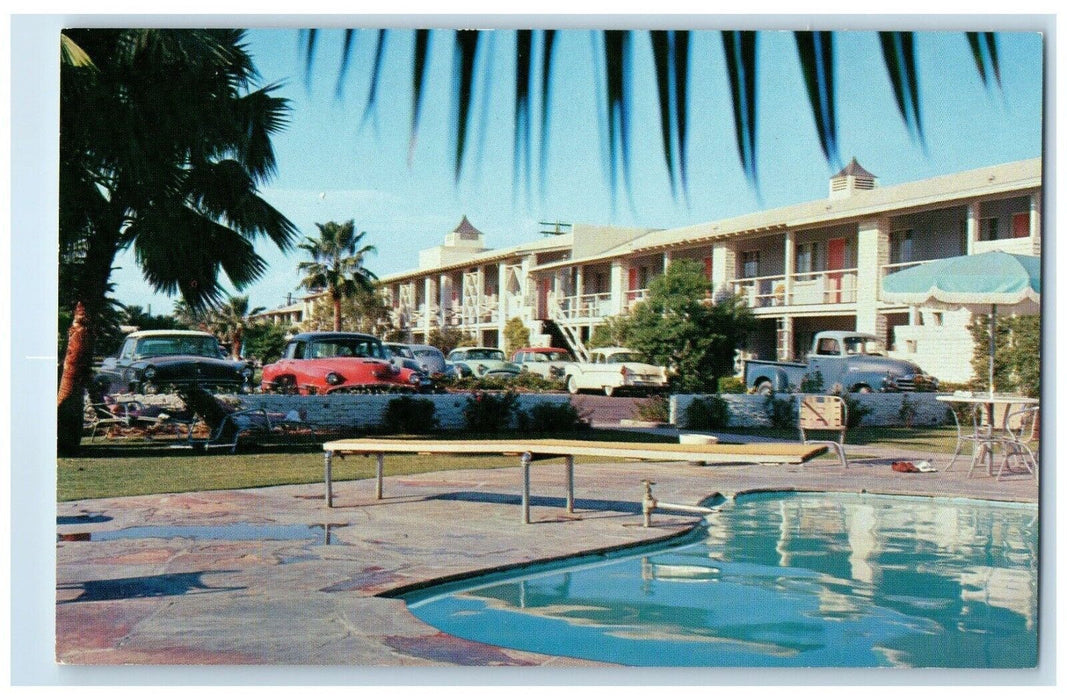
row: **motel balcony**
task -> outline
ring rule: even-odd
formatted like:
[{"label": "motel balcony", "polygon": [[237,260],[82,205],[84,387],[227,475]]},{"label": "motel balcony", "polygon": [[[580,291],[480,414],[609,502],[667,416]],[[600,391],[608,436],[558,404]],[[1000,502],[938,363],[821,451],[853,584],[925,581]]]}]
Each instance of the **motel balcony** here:
[{"label": "motel balcony", "polygon": [[754,310],[776,307],[790,307],[838,304],[851,304],[857,302],[858,271],[855,267],[794,274],[790,276],[781,275],[741,278],[736,278],[729,283],[731,291]]}]

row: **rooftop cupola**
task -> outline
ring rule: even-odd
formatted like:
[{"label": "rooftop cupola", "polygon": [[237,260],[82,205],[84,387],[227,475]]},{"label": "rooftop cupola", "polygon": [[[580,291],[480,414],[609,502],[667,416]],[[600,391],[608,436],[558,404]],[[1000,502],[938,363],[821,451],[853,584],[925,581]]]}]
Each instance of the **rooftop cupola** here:
[{"label": "rooftop cupola", "polygon": [[829,198],[834,199],[847,197],[858,191],[865,191],[874,189],[877,185],[876,176],[869,172],[860,165],[854,156],[848,165],[830,179],[829,184]]},{"label": "rooftop cupola", "polygon": [[461,221],[454,230],[446,235],[445,240],[445,247],[452,247],[475,248],[484,249],[483,241],[485,235],[470,223],[467,217],[464,215]]}]

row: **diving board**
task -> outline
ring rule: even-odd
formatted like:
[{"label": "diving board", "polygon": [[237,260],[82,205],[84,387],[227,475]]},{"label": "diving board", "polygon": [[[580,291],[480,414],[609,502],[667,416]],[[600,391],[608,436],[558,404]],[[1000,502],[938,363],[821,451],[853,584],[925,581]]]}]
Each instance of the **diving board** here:
[{"label": "diving board", "polygon": [[679,461],[724,464],[744,463],[767,464],[802,464],[827,451],[826,445],[806,445],[791,443],[763,443],[732,445],[714,444],[638,443],[550,439],[450,440],[358,438],[338,440],[324,443],[326,507],[333,507],[332,480],[332,464],[334,456],[359,455],[377,457],[376,498],[383,498],[384,458],[386,454],[425,454],[474,455],[495,454],[520,457],[523,474],[522,503],[522,521],[529,524],[530,463],[538,459],[565,458],[567,481],[567,512],[574,512],[574,456],[591,456],[616,459],[670,462]]}]

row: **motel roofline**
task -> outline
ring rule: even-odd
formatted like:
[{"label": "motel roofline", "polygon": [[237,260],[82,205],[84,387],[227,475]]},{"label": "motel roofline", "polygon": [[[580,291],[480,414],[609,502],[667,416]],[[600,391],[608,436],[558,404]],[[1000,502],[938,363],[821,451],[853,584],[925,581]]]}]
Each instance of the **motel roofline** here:
[{"label": "motel roofline", "polygon": [[586,265],[629,256],[739,237],[768,235],[781,232],[868,218],[903,214],[935,206],[944,206],[1008,192],[1036,191],[1042,188],[1042,159],[1040,157],[855,192],[844,198],[828,198],[751,213],[726,219],[670,229],[658,229],[608,250],[578,259],[560,260],[534,267],[531,271],[546,271],[578,265]]}]

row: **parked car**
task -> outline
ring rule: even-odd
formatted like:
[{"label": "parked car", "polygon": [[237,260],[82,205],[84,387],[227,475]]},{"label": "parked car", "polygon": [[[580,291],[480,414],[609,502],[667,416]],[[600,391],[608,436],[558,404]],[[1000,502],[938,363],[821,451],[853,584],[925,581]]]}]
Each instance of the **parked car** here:
[{"label": "parked car", "polygon": [[388,351],[378,338],[366,334],[342,332],[310,332],[296,335],[287,344],[281,360],[263,367],[262,389],[289,393],[312,394],[414,392],[423,388],[422,373],[391,363]]},{"label": "parked car", "polygon": [[413,361],[418,369],[434,379],[449,375],[449,369],[444,353],[439,349],[430,345],[391,343],[386,343],[386,347],[396,356],[404,359]]},{"label": "parked car", "polygon": [[569,364],[565,367],[564,376],[568,391],[573,395],[585,390],[602,391],[608,397],[622,392],[650,394],[663,389],[667,384],[667,371],[665,367],[648,364],[637,351],[620,347],[608,347],[591,350],[589,362],[578,362]]},{"label": "parked car", "polygon": [[249,362],[228,359],[213,334],[198,331],[153,330],[135,332],[127,335],[117,355],[104,359],[94,378],[95,387],[104,394],[123,393],[157,393],[166,389],[179,389],[195,385],[207,389],[252,391],[253,368]]},{"label": "parked car", "polygon": [[498,349],[485,347],[465,347],[452,350],[447,357],[447,361],[453,364],[461,376],[472,376],[478,378],[489,376],[494,377],[507,377],[517,375],[520,370],[518,365],[508,362],[503,351]]},{"label": "parked car", "polygon": [[911,362],[887,357],[881,342],[876,336],[852,331],[823,331],[815,335],[811,351],[803,363],[750,360],[745,362],[745,385],[757,392],[765,394],[795,390],[807,382],[809,391],[825,392],[837,385],[850,392],[937,391],[939,380],[927,374],[917,365]]},{"label": "parked car", "polygon": [[563,377],[566,365],[575,361],[573,356],[567,349],[551,347],[530,347],[517,349],[512,356],[511,361],[519,365],[522,371],[527,371],[541,376],[548,379],[559,379]]}]

